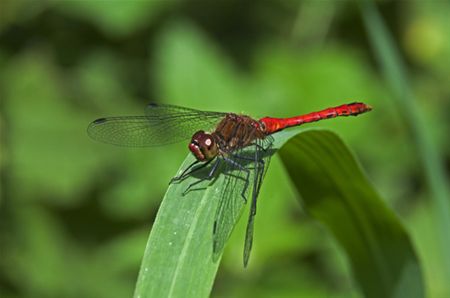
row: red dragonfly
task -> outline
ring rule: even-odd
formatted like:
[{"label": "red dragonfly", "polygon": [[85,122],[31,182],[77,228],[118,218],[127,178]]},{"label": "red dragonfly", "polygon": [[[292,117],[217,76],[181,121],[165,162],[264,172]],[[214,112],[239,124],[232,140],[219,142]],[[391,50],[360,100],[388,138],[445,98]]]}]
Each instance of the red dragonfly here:
[{"label": "red dragonfly", "polygon": [[88,127],[88,135],[96,140],[103,142],[121,146],[143,147],[164,145],[177,142],[191,138],[188,147],[197,160],[190,165],[178,176],[172,179],[171,183],[181,181],[201,169],[207,168],[207,174],[188,186],[185,193],[191,190],[193,186],[197,185],[205,180],[210,181],[220,173],[224,174],[225,178],[217,208],[213,230],[213,259],[217,259],[226,243],[239,216],[243,206],[250,197],[250,209],[246,232],[243,261],[246,268],[252,246],[254,220],[259,191],[272,154],[273,134],[286,128],[340,116],[355,116],[370,111],[371,107],[363,103],[355,102],[289,118],[276,118],[266,117],[256,120],[248,116],[239,114],[203,111],[170,105],[160,104],[151,104],[147,107],[145,116],[130,116],[101,118],[94,121]]}]

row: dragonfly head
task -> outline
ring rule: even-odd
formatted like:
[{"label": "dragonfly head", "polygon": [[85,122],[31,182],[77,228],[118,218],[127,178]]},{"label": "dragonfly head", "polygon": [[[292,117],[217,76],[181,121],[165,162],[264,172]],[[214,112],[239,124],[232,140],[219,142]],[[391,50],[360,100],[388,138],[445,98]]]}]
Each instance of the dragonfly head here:
[{"label": "dragonfly head", "polygon": [[212,135],[207,133],[201,130],[194,134],[191,141],[189,145],[189,149],[196,158],[200,161],[205,161],[213,159],[218,153],[218,147]]}]

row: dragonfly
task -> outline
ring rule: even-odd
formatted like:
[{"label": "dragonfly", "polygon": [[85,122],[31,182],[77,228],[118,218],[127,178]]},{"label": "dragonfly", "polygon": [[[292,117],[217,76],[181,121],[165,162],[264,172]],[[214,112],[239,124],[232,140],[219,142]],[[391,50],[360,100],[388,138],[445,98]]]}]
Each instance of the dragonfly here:
[{"label": "dragonfly", "polygon": [[159,146],[189,140],[188,149],[196,159],[177,176],[173,178],[170,183],[177,183],[206,168],[206,173],[188,186],[184,193],[191,191],[193,187],[205,181],[212,181],[221,174],[226,175],[220,190],[220,196],[215,215],[213,229],[213,258],[218,259],[241,213],[242,208],[249,200],[250,204],[244,246],[243,258],[244,268],[248,263],[253,241],[254,220],[256,215],[258,195],[273,152],[273,134],[287,128],[341,116],[356,116],[371,110],[371,106],[360,102],[354,102],[302,115],[286,118],[265,117],[258,120],[244,114],[204,111],[167,104],[149,104],[143,116],[125,116],[100,118],[92,122],[88,128],[88,135],[95,140],[119,146],[142,147]]}]

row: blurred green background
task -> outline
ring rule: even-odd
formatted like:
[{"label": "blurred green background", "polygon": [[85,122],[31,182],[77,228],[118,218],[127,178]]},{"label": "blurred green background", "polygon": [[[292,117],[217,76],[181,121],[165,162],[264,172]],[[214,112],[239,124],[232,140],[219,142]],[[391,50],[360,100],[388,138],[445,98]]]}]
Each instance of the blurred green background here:
[{"label": "blurred green background", "polygon": [[[141,115],[148,102],[161,102],[208,110],[243,112],[255,116],[290,116],[354,101],[363,101],[375,107],[372,112],[357,118],[342,118],[309,125],[330,128],[339,134],[355,152],[374,185],[404,222],[411,235],[423,267],[429,297],[445,297],[449,290],[438,242],[433,204],[414,141],[387,84],[382,77],[357,4],[351,1],[296,1],[292,0],[236,1],[46,1],[0,0],[0,129],[1,137],[0,258],[0,297],[131,297],[149,232],[168,183],[187,154],[186,143],[148,149],[120,148],[93,142],[86,134],[86,126],[96,118],[115,115]],[[328,232],[303,211],[276,156],[268,172],[260,197],[253,250],[249,268],[243,270],[241,260],[245,220],[241,222],[226,249],[212,293],[212,297],[323,297],[360,297],[343,254]],[[382,1],[378,7],[406,64],[411,85],[421,112],[426,120],[426,131],[440,152],[447,174],[450,169],[449,111],[450,83],[450,3],[443,1]]]}]

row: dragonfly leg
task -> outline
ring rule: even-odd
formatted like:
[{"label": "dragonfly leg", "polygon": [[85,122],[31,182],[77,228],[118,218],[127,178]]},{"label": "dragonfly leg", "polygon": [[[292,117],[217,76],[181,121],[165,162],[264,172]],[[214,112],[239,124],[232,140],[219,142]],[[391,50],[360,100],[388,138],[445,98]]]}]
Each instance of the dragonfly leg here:
[{"label": "dragonfly leg", "polygon": [[267,152],[267,149],[269,148],[266,148],[261,145],[257,143],[253,144],[258,148],[265,152]]},{"label": "dragonfly leg", "polygon": [[188,177],[188,176],[197,171],[206,167],[212,160],[209,160],[205,162],[194,168],[194,166],[201,162],[197,160],[196,160],[187,167],[179,176],[173,177],[169,183],[170,184],[174,183],[172,182],[177,182],[182,181]]},{"label": "dragonfly leg", "polygon": [[[183,195],[184,195],[189,192],[192,188],[194,186],[206,180],[210,180],[214,175],[220,162],[220,159],[217,158],[210,171],[207,176],[200,179],[192,183],[183,191]],[[200,167],[202,168],[204,167],[212,161],[213,160],[210,160]],[[195,169],[192,171],[196,171],[199,167]]]}]

